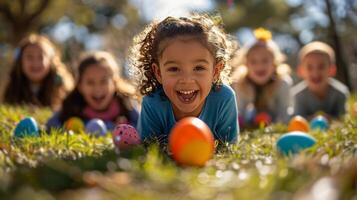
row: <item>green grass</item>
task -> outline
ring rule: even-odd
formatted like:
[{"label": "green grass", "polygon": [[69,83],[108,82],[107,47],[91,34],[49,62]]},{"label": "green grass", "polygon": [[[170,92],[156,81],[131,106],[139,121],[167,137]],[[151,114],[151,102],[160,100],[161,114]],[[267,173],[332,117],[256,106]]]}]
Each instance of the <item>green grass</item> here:
[{"label": "green grass", "polygon": [[330,130],[324,133],[318,131],[310,132],[318,141],[315,146],[294,156],[284,157],[277,152],[275,145],[277,138],[286,132],[286,126],[278,124],[265,128],[242,132],[238,144],[220,149],[205,167],[201,168],[177,166],[169,157],[154,146],[146,149],[140,146],[123,152],[116,151],[112,143],[111,136],[96,138],[83,134],[73,134],[60,130],[53,130],[50,135],[42,131],[40,137],[14,139],[11,134],[17,122],[24,116],[33,116],[39,123],[42,129],[51,112],[44,109],[33,109],[26,107],[16,107],[0,106],[0,199],[90,199],[157,199],[314,199],[348,199],[357,198],[357,119],[347,115],[342,122],[335,122]]}]

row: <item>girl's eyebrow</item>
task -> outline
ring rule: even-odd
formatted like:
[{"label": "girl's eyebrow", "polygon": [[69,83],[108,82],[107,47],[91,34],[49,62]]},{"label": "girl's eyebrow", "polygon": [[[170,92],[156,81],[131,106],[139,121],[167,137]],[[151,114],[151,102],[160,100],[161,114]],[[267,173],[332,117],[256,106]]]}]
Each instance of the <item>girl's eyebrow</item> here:
[{"label": "girl's eyebrow", "polygon": [[170,60],[166,61],[163,65],[163,66],[173,64],[177,64],[178,62]]},{"label": "girl's eyebrow", "polygon": [[[205,59],[196,59],[198,60],[193,60],[193,63],[200,63],[202,62],[208,64],[210,63]],[[163,64],[163,66],[173,64],[175,64],[180,63],[175,61],[169,60],[167,61]]]},{"label": "girl's eyebrow", "polygon": [[193,61],[195,62],[193,63],[205,62],[203,63],[209,64],[209,62],[205,59],[198,59]]}]

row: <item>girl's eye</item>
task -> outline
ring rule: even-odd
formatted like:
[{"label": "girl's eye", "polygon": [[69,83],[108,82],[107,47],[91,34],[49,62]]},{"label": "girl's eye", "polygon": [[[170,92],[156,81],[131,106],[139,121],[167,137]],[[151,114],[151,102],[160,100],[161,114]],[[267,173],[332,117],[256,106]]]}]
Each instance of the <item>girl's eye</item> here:
[{"label": "girl's eye", "polygon": [[180,69],[177,67],[168,67],[167,70],[169,72],[176,72]]},{"label": "girl's eye", "polygon": [[101,82],[101,84],[105,84],[105,85],[109,83],[109,79],[107,77],[106,79],[102,79]]},{"label": "girl's eye", "polygon": [[206,68],[203,66],[199,65],[195,67],[194,70],[197,71],[204,71]]},{"label": "girl's eye", "polygon": [[28,60],[32,60],[33,58],[33,56],[31,55],[27,55],[23,57]]},{"label": "girl's eye", "polygon": [[85,83],[89,86],[94,86],[95,84],[96,83],[92,80],[87,80]]}]

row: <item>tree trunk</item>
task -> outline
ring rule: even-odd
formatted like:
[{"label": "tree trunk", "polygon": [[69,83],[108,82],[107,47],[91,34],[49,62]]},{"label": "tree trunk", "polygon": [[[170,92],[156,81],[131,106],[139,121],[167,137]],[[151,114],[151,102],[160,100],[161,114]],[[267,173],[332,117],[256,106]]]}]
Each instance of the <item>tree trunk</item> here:
[{"label": "tree trunk", "polygon": [[335,52],[337,69],[337,79],[338,79],[344,83],[349,89],[350,90],[352,89],[351,86],[348,70],[348,65],[345,60],[344,58],[343,49],[342,47],[340,38],[338,34],[335,22],[332,11],[332,4],[330,0],[325,0],[326,7],[326,11],[330,22],[329,30],[329,34],[332,40]]},{"label": "tree trunk", "polygon": [[41,0],[37,8],[31,11],[33,12],[30,13],[26,12],[26,7],[28,2],[24,0],[18,0],[18,1],[20,8],[19,12],[15,13],[14,12],[14,11],[10,9],[9,5],[5,3],[0,4],[0,14],[6,19],[8,24],[9,24],[11,29],[10,34],[8,34],[7,42],[8,40],[12,45],[16,45],[19,41],[37,26],[37,23],[36,25],[38,19],[43,13],[49,5],[50,1],[51,0]]}]

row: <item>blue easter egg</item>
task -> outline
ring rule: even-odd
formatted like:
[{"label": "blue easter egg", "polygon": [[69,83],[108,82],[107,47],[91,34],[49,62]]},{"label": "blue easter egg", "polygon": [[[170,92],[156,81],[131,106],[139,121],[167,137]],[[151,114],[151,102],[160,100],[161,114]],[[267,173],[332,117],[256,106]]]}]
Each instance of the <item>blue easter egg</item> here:
[{"label": "blue easter egg", "polygon": [[298,153],[302,150],[308,148],[312,146],[316,143],[316,139],[310,135],[307,134],[300,131],[294,131],[283,135],[278,139],[277,143],[277,147],[280,152],[285,155]]},{"label": "blue easter egg", "polygon": [[323,131],[328,129],[329,126],[328,121],[324,116],[320,115],[318,116],[317,116],[311,120],[310,124],[310,128],[313,129],[319,129]]},{"label": "blue easter egg", "polygon": [[17,125],[14,131],[13,135],[16,137],[34,136],[39,136],[39,130],[38,125],[34,118],[30,117],[25,117],[27,118],[22,119]]},{"label": "blue easter egg", "polygon": [[98,136],[104,136],[107,132],[107,128],[104,122],[100,119],[93,119],[89,121],[86,126],[85,129],[88,134],[90,134]]}]

